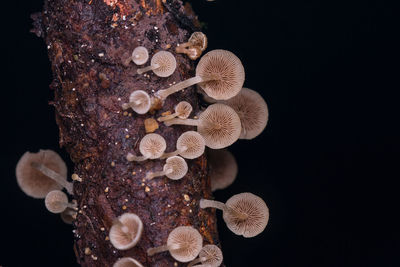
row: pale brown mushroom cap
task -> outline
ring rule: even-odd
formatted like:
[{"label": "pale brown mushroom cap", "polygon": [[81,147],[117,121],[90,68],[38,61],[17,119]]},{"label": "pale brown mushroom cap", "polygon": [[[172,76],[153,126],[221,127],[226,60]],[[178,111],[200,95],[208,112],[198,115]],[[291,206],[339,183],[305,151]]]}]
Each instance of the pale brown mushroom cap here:
[{"label": "pale brown mushroom cap", "polygon": [[60,213],[64,211],[67,207],[68,203],[68,199],[67,195],[63,192],[59,190],[53,190],[48,193],[45,198],[45,205],[48,211],[52,212],[53,213]]},{"label": "pale brown mushroom cap", "polygon": [[132,258],[128,257],[124,257],[116,261],[113,265],[113,267],[143,267],[143,265],[136,260]]},{"label": "pale brown mushroom cap", "polygon": [[236,161],[232,153],[225,149],[219,150],[208,150],[207,157],[210,168],[211,191],[222,189],[224,189],[230,185],[235,181],[238,171],[238,166]]},{"label": "pale brown mushroom cap", "polygon": [[188,170],[188,166],[186,162],[182,157],[178,156],[173,156],[168,158],[167,157],[166,163],[163,168],[163,170],[166,174],[165,175],[169,178],[173,180],[178,180],[182,178],[186,175]]},{"label": "pale brown mushroom cap", "polygon": [[253,90],[246,88],[242,88],[239,94],[232,98],[223,102],[233,108],[236,111],[240,118],[242,126],[242,130],[241,134],[240,139],[252,139],[259,135],[265,128],[267,124],[269,114],[267,105],[265,101],[260,94]]},{"label": "pale brown mushroom cap", "polygon": [[194,228],[190,226],[180,226],[171,231],[168,237],[167,244],[169,248],[179,247],[179,249],[170,249],[170,253],[172,257],[178,261],[183,262],[187,262],[191,261],[197,257],[202,248],[203,239],[199,232]]},{"label": "pale brown mushroom cap", "polygon": [[205,34],[201,32],[193,32],[191,36],[188,41],[190,44],[191,42],[191,46],[195,46],[199,48],[201,52],[205,50],[206,49],[208,44],[208,40]]},{"label": "pale brown mushroom cap", "polygon": [[[140,114],[144,114],[148,112],[151,106],[151,99],[148,93],[142,90],[137,90],[131,93],[129,98],[130,106],[136,113]],[[137,104],[136,103],[137,101],[141,102]]]},{"label": "pale brown mushroom cap", "polygon": [[201,56],[202,52],[202,51],[199,47],[195,46],[193,47],[191,47],[186,50],[186,53],[188,57],[192,60],[196,60],[197,59]]},{"label": "pale brown mushroom cap", "polygon": [[240,118],[234,110],[228,106],[223,104],[218,103],[209,106],[205,111],[200,114],[199,119],[199,123],[197,131],[202,135],[205,140],[206,146],[215,149],[220,149],[228,146],[232,144],[237,141],[240,135],[241,131],[241,125]]},{"label": "pale brown mushroom cap", "polygon": [[223,255],[221,250],[218,246],[210,244],[211,245],[205,245],[202,249],[199,254],[199,258],[207,258],[207,260],[203,261],[202,260],[202,264],[210,267],[217,267],[221,265],[223,260]]},{"label": "pale brown mushroom cap", "polygon": [[157,76],[162,77],[168,77],[173,74],[175,70],[177,65],[176,60],[173,54],[167,51],[160,51],[155,54],[154,55],[151,60],[151,65],[153,66],[157,65],[160,67],[153,69],[153,71]]},{"label": "pale brown mushroom cap", "polygon": [[242,64],[239,58],[235,56],[232,52],[224,50],[212,50],[204,55],[200,60],[196,68],[196,76],[202,77],[205,81],[198,84],[205,92],[209,96],[218,100],[226,100],[238,94],[242,88],[245,78],[245,72]]},{"label": "pale brown mushroom cap", "polygon": [[175,108],[175,112],[177,113],[179,118],[184,119],[188,118],[193,109],[190,103],[189,103],[185,101],[182,101],[178,103]]},{"label": "pale brown mushroom cap", "polygon": [[36,198],[45,198],[48,193],[53,190],[60,190],[64,187],[52,179],[46,176],[31,166],[33,162],[39,163],[44,165],[48,168],[56,172],[67,179],[67,168],[65,163],[57,153],[51,150],[40,150],[39,152],[35,153],[26,152],[20,159],[17,164],[16,169],[16,175],[18,184],[22,191],[29,196]]},{"label": "pale brown mushroom cap", "polygon": [[205,147],[205,141],[203,137],[197,132],[193,131],[186,131],[178,138],[177,143],[177,150],[181,152],[178,153],[183,157],[189,159],[194,159],[199,157],[204,153]]},{"label": "pale brown mushroom cap", "polygon": [[242,193],[233,196],[227,201],[225,205],[235,211],[245,215],[248,217],[245,219],[241,219],[233,212],[229,212],[229,210],[223,212],[223,218],[226,223],[228,228],[237,235],[241,235],[245,237],[253,237],[261,233],[265,228],[268,222],[269,218],[269,210],[265,202],[259,197],[251,193]]},{"label": "pale brown mushroom cap", "polygon": [[164,138],[161,135],[153,133],[152,133],[145,135],[140,142],[139,149],[143,156],[150,159],[154,159],[158,158],[162,156],[166,148],[166,142]]},{"label": "pale brown mushroom cap", "polygon": [[143,46],[139,46],[134,49],[132,53],[132,61],[137,65],[142,65],[146,63],[149,58],[148,50],[144,47]]},{"label": "pale brown mushroom cap", "polygon": [[[119,217],[117,222],[114,223],[110,229],[109,234],[110,241],[114,247],[120,250],[126,250],[131,248],[135,246],[139,242],[143,229],[143,224],[140,218],[136,214],[132,213],[124,213]],[[124,229],[128,231],[124,233]]]},{"label": "pale brown mushroom cap", "polygon": [[61,218],[64,223],[68,224],[72,224],[73,222],[76,218],[76,214],[77,214],[75,210],[67,207],[60,215]]}]

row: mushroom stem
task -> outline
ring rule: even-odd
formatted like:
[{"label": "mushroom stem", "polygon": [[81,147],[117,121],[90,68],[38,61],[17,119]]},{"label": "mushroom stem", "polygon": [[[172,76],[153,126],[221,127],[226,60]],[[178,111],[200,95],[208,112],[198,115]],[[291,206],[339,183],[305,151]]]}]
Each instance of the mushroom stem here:
[{"label": "mushroom stem", "polygon": [[128,153],[126,157],[127,160],[130,161],[144,161],[148,159],[147,157],[143,156],[136,156],[131,153]]},{"label": "mushroom stem", "polygon": [[154,64],[156,65],[150,65],[150,66],[138,69],[137,72],[138,74],[142,74],[149,71],[156,69],[160,67],[158,64]]},{"label": "mushroom stem", "polygon": [[205,81],[202,77],[198,76],[194,76],[196,77],[193,77],[178,83],[166,89],[160,90],[156,92],[156,96],[164,100],[170,95],[186,88],[191,86]]},{"label": "mushroom stem", "polygon": [[179,53],[186,53],[188,47],[192,45],[192,43],[188,42],[180,44],[178,44],[180,45],[176,47],[176,52]]},{"label": "mushroom stem", "polygon": [[179,155],[182,151],[178,150],[175,150],[175,151],[167,153],[165,153],[159,158],[162,159],[168,158],[170,157]]},{"label": "mushroom stem", "polygon": [[150,172],[146,174],[146,179],[150,180],[156,177],[163,176],[167,174],[171,173],[174,171],[171,169],[167,169],[166,171],[154,172],[155,173]]},{"label": "mushroom stem", "polygon": [[165,122],[163,123],[167,126],[176,125],[183,125],[194,126],[198,126],[200,122],[199,120],[191,119],[185,119],[175,118]]},{"label": "mushroom stem", "polygon": [[219,209],[223,211],[225,210],[226,206],[225,204],[219,201],[203,199],[201,199],[200,202],[200,208],[204,209],[207,208],[214,208]]},{"label": "mushroom stem", "polygon": [[73,184],[69,182],[64,178],[56,172],[48,168],[44,165],[37,162],[33,162],[32,161],[31,166],[43,174],[52,179],[58,183],[65,188],[70,195],[74,194],[73,193]]},{"label": "mushroom stem", "polygon": [[189,263],[187,266],[188,267],[194,266],[196,264],[205,262],[208,258],[206,257],[200,257],[196,259]]},{"label": "mushroom stem", "polygon": [[157,119],[160,123],[161,122],[165,121],[170,120],[178,116],[179,115],[176,111],[175,113],[168,115],[160,117]]},{"label": "mushroom stem", "polygon": [[166,251],[170,250],[168,245],[162,245],[162,246],[151,248],[150,247],[147,251],[148,256],[153,256],[155,254],[160,253]]}]

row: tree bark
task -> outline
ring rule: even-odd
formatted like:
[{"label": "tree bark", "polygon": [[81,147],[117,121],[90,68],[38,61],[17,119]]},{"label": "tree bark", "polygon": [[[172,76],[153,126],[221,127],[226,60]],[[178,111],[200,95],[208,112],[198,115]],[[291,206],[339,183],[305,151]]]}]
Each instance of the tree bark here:
[{"label": "tree bark", "polygon": [[[54,91],[54,99],[51,103],[56,108],[56,119],[60,132],[60,145],[66,148],[75,166],[74,172],[82,178],[82,182],[74,181],[74,198],[78,201],[79,213],[74,223],[75,251],[78,263],[84,266],[111,266],[119,257],[130,256],[141,262],[145,266],[184,266],[176,262],[167,252],[150,257],[145,253],[148,248],[165,244],[169,233],[176,227],[182,225],[191,225],[200,231],[204,239],[204,244],[219,244],[214,211],[199,209],[199,199],[211,197],[210,182],[207,173],[207,162],[204,156],[194,160],[187,160],[189,172],[183,179],[176,181],[161,177],[148,181],[143,180],[147,171],[160,171],[165,161],[155,160],[133,163],[126,160],[127,152],[139,154],[138,143],[145,134],[144,123],[145,118],[158,118],[162,112],[171,111],[178,102],[184,100],[192,104],[195,113],[200,109],[199,101],[194,87],[168,97],[161,109],[145,115],[122,111],[121,104],[128,101],[129,94],[134,90],[144,90],[151,94],[160,89],[164,89],[174,82],[194,76],[194,64],[185,56],[174,53],[176,45],[186,41],[192,32],[198,29],[199,24],[191,10],[183,7],[179,0],[46,0],[43,12],[34,16],[34,32],[45,39],[54,77],[51,87]],[[160,78],[149,72],[149,77],[135,74],[138,66],[132,63],[124,67],[123,62],[137,46],[145,46],[151,55],[160,50],[167,50],[175,54],[178,67],[174,74],[167,78]],[[112,246],[107,237],[114,218],[126,212],[133,212],[140,217],[144,225],[143,235],[138,245],[128,251],[119,251]],[[166,127],[162,123],[156,131],[167,140],[167,152],[174,151],[177,138],[184,131],[193,128],[180,126]]]}]

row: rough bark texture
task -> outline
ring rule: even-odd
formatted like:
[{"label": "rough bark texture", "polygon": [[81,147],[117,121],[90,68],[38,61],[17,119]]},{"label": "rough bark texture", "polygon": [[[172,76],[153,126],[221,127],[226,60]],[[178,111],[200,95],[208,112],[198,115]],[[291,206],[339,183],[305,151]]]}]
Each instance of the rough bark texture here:
[{"label": "rough bark texture", "polygon": [[[147,248],[165,244],[170,231],[181,225],[191,225],[198,229],[204,238],[204,243],[219,244],[216,226],[215,212],[199,209],[199,201],[202,197],[211,198],[210,182],[208,177],[206,160],[204,156],[194,160],[187,160],[190,172],[180,181],[171,181],[164,176],[150,181],[143,180],[147,171],[162,170],[163,160],[150,160],[139,163],[129,163],[125,157],[128,152],[139,154],[138,147],[140,139],[145,135],[144,119],[159,116],[163,112],[170,110],[182,99],[192,104],[196,113],[200,107],[194,87],[169,97],[162,108],[152,114],[139,115],[133,112],[125,113],[121,108],[122,103],[127,102],[130,92],[140,89],[150,93],[192,76],[194,72],[194,64],[182,55],[176,55],[178,67],[174,74],[167,78],[159,78],[150,72],[148,77],[136,74],[137,66],[132,63],[127,67],[121,63],[137,45],[146,46],[151,55],[160,50],[173,51],[177,44],[185,41],[198,26],[198,22],[191,11],[183,7],[181,1],[171,0],[46,0],[43,12],[34,16],[34,32],[45,39],[54,76],[51,86],[55,93],[53,104],[56,110],[56,120],[60,130],[60,145],[67,149],[75,165],[75,172],[82,178],[83,182],[74,182],[74,197],[78,203],[80,210],[75,223],[75,252],[79,263],[83,266],[111,266],[121,256],[132,256],[146,266],[184,266],[176,262],[167,252],[151,257],[146,257]],[[144,233],[137,246],[127,251],[119,251],[112,246],[107,237],[114,218],[126,212],[133,212],[140,216],[144,224]],[[176,141],[180,134],[191,127],[165,127],[162,123],[156,132],[167,140],[167,152],[175,150]]]}]

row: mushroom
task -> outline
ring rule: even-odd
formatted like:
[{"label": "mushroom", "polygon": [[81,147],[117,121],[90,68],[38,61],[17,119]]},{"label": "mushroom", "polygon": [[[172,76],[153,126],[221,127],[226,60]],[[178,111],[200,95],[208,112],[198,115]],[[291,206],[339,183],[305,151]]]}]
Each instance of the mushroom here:
[{"label": "mushroom", "polygon": [[239,138],[241,131],[241,126],[240,119],[236,112],[231,107],[218,103],[209,106],[199,115],[199,119],[181,119],[175,118],[171,120],[164,122],[167,126],[178,124],[185,125],[197,126],[197,131],[204,137],[206,146],[215,149],[220,149],[228,146],[234,143]]},{"label": "mushroom", "polygon": [[[218,246],[211,244],[207,245],[205,245],[201,250],[198,258],[189,263],[187,267],[190,267],[198,263],[200,263],[203,265],[210,267],[216,267],[220,266],[223,260],[223,255],[221,250]],[[198,266],[200,265],[195,265]]]},{"label": "mushroom", "polygon": [[[190,59],[194,60],[198,58],[201,54],[207,47],[208,42],[205,34],[201,32],[194,32],[186,43],[180,44],[176,47],[176,52],[179,53],[183,53],[188,55]],[[193,51],[196,50],[195,52]]]},{"label": "mushroom", "polygon": [[125,110],[129,108],[132,108],[136,113],[140,114],[144,114],[148,112],[151,106],[151,99],[148,93],[142,90],[136,90],[130,94],[129,101],[129,103],[124,103],[121,107]]},{"label": "mushroom", "polygon": [[235,159],[232,153],[225,149],[219,150],[208,150],[207,157],[210,168],[211,190],[214,191],[221,189],[224,189],[233,183],[236,178],[238,171],[238,167]]},{"label": "mushroom", "polygon": [[67,168],[65,163],[57,153],[51,150],[40,150],[39,152],[35,153],[26,152],[19,160],[16,167],[16,177],[19,186],[24,193],[34,198],[45,198],[48,193],[53,190],[59,190],[65,187],[69,194],[72,194],[73,188],[73,184],[67,181]]},{"label": "mushroom", "polygon": [[267,206],[261,198],[251,193],[243,193],[232,196],[225,204],[218,201],[203,199],[200,200],[200,208],[215,208],[223,211],[223,218],[228,228],[237,235],[241,235],[245,237],[253,237],[261,233],[265,228],[269,219],[269,211]]},{"label": "mushroom", "polygon": [[143,228],[143,224],[140,218],[136,214],[132,213],[124,213],[115,220],[114,221],[112,227],[110,228],[109,235],[110,241],[114,247],[120,250],[126,250],[131,248],[135,246],[139,241],[142,234]]},{"label": "mushroom", "polygon": [[190,103],[189,103],[185,101],[180,101],[175,107],[175,112],[172,114],[166,116],[160,117],[157,120],[161,122],[164,121],[166,121],[172,119],[176,117],[183,119],[184,119],[188,118],[193,109]]},{"label": "mushroom", "polygon": [[266,103],[260,94],[253,90],[246,88],[242,88],[238,95],[223,102],[234,109],[240,117],[242,128],[240,139],[252,139],[259,135],[265,128],[267,124],[268,120],[268,108]]},{"label": "mushroom", "polygon": [[188,168],[186,161],[181,157],[179,156],[174,156],[167,158],[166,163],[163,167],[163,171],[157,172],[148,172],[145,178],[149,180],[154,178],[155,177],[164,176],[164,175],[173,180],[178,180],[182,178],[187,174]]},{"label": "mushroom", "polygon": [[177,150],[173,152],[167,153],[166,153],[160,158],[165,158],[177,155],[179,154],[181,156],[187,159],[194,159],[201,156],[204,152],[205,148],[205,141],[203,137],[197,132],[193,131],[187,131],[182,134],[178,139],[176,144]]},{"label": "mushroom", "polygon": [[175,70],[177,65],[176,60],[173,54],[167,51],[160,51],[155,54],[154,55],[151,60],[151,65],[147,67],[136,70],[138,74],[142,74],[151,70],[158,76],[161,77],[168,77],[173,74]]},{"label": "mushroom", "polygon": [[68,224],[72,224],[72,222],[76,219],[77,215],[77,212],[74,210],[76,209],[66,208],[60,215],[61,218],[64,223]]},{"label": "mushroom", "polygon": [[127,160],[130,161],[143,161],[149,159],[154,159],[159,158],[163,155],[166,148],[166,141],[161,135],[153,133],[149,134],[145,135],[140,142],[139,149],[142,155],[143,156],[136,156],[131,153],[127,153]]},{"label": "mushroom", "polygon": [[121,258],[114,263],[113,266],[114,267],[143,267],[143,265],[136,260],[130,257],[123,257],[125,258]]},{"label": "mushroom", "polygon": [[137,65],[142,65],[146,63],[149,57],[148,51],[145,47],[141,46],[138,46],[133,50],[131,60]]},{"label": "mushroom", "polygon": [[197,59],[201,56],[202,52],[197,46],[193,47],[188,48],[186,53],[188,57],[192,60],[196,60]]},{"label": "mushroom", "polygon": [[153,248],[149,248],[147,251],[148,256],[152,256],[155,254],[160,253],[165,251],[169,251],[172,257],[178,261],[183,262],[187,262],[191,261],[197,257],[202,248],[203,239],[199,232],[191,226],[180,226],[171,231],[167,239],[167,243],[168,244]]},{"label": "mushroom", "polygon": [[239,58],[238,58],[231,52],[224,50],[212,50],[203,56],[200,60],[196,68],[196,76],[176,84],[166,89],[160,90],[156,92],[156,96],[162,100],[164,100],[170,95],[193,85],[198,84],[205,92],[209,96],[218,100],[226,100],[238,94],[242,87],[245,79],[245,74],[243,66]]},{"label": "mushroom", "polygon": [[61,213],[67,209],[68,208],[75,210],[77,210],[76,205],[68,202],[68,198],[66,194],[63,192],[59,190],[53,190],[48,193],[45,198],[45,205],[48,211],[52,213]]}]

